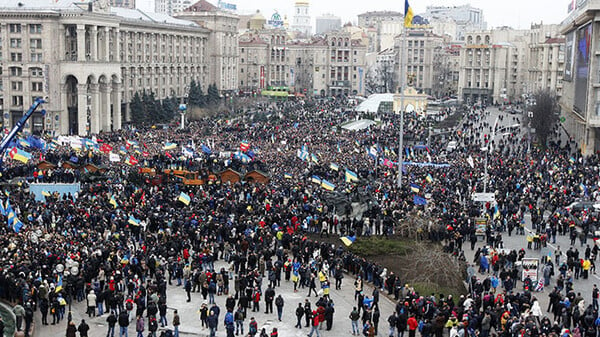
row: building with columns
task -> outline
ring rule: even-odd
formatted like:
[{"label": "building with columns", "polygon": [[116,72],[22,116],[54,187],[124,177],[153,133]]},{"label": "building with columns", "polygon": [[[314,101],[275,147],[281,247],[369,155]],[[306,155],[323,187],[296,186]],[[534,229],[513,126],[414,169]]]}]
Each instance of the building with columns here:
[{"label": "building with columns", "polygon": [[295,2],[293,19],[292,23],[290,27],[292,31],[296,31],[307,37],[311,36],[312,32],[311,17],[309,13],[309,8],[310,8],[308,0],[301,0]]},{"label": "building with columns", "polygon": [[204,88],[215,82],[220,92],[237,89],[237,18],[231,14],[221,15],[217,12],[211,12],[195,22],[173,18],[164,14],[150,13],[124,8],[111,8],[106,0],[99,0],[92,3],[74,3],[68,0],[59,0],[51,5],[41,1],[33,1],[23,6],[0,9],[0,51],[4,57],[0,61],[0,107],[4,128],[10,128],[15,124],[37,97],[47,97],[46,116],[34,114],[25,128],[37,133],[43,129],[52,134],[74,134],[83,135],[120,129],[130,119],[129,104],[136,92],[152,91],[157,99],[185,96],[190,82],[194,79]]}]

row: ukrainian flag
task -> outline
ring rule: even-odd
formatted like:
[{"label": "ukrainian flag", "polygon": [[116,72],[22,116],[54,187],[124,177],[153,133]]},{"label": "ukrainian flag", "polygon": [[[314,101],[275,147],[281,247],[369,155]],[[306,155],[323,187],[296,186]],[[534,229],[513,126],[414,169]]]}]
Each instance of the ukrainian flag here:
[{"label": "ukrainian flag", "polygon": [[114,196],[115,195],[112,195],[109,201],[110,204],[114,206],[112,207],[116,209],[118,206],[118,204]]},{"label": "ukrainian flag", "polygon": [[44,190],[40,193],[45,197],[50,197],[51,195],[52,194],[47,191]]},{"label": "ukrainian flag", "polygon": [[166,142],[163,147],[163,150],[172,150],[176,148],[177,148],[177,144],[176,143]]},{"label": "ukrainian flag", "polygon": [[56,284],[55,293],[56,293],[60,292],[63,288],[63,276],[59,274],[57,277],[58,277]]},{"label": "ukrainian flag", "polygon": [[318,159],[317,157],[314,153],[312,154],[311,155],[311,160],[316,163],[318,163]]},{"label": "ukrainian flag", "polygon": [[415,193],[419,193],[420,191],[420,186],[416,184],[412,183],[410,185],[411,191]]},{"label": "ukrainian flag", "polygon": [[357,174],[354,172],[348,169],[346,169],[345,172],[345,178],[346,182],[356,182],[359,180]]},{"label": "ukrainian flag", "polygon": [[141,221],[142,220],[137,219],[131,215],[130,214],[128,221],[128,223],[134,226],[139,226]]},{"label": "ukrainian flag", "polygon": [[311,178],[311,180],[312,182],[317,184],[321,184],[321,178],[315,175],[314,174]]},{"label": "ukrainian flag", "polygon": [[186,205],[189,205],[191,201],[191,199],[189,195],[183,192],[181,192],[178,198],[178,201],[180,201]]},{"label": "ukrainian flag", "polygon": [[32,155],[29,153],[25,151],[21,150],[16,147],[13,147],[9,153],[10,158],[14,160],[20,161],[24,163],[26,163],[31,159]]},{"label": "ukrainian flag", "polygon": [[412,22],[414,15],[413,11],[408,1],[409,0],[405,0],[405,8],[404,23],[404,27],[408,28],[412,27]]},{"label": "ukrainian flag", "polygon": [[339,166],[335,163],[331,162],[333,163],[330,163],[330,166],[329,166],[331,170],[337,171],[339,170]]},{"label": "ukrainian flag", "polygon": [[429,174],[427,174],[426,178],[425,178],[428,183],[432,183],[433,181],[433,179],[431,175]]},{"label": "ukrainian flag", "polygon": [[354,236],[343,236],[345,237],[341,237],[340,239],[346,246],[350,246],[356,239],[356,237]]},{"label": "ukrainian flag", "polygon": [[284,178],[287,179],[292,179],[292,174],[288,173],[284,173]]},{"label": "ukrainian flag", "polygon": [[328,181],[324,179],[323,179],[321,183],[321,186],[325,189],[329,191],[333,191],[335,189],[335,185]]},{"label": "ukrainian flag", "polygon": [[19,233],[22,227],[23,227],[23,223],[17,218],[14,223],[13,225],[13,229],[15,233]]},{"label": "ukrainian flag", "polygon": [[496,219],[500,218],[501,215],[497,205],[496,204],[494,211],[493,219],[495,220]]}]

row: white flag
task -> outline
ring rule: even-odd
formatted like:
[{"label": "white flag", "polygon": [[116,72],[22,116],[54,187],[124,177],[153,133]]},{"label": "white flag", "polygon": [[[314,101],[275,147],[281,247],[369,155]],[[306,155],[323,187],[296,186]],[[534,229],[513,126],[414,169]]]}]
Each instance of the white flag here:
[{"label": "white flag", "polygon": [[110,162],[119,162],[120,160],[120,156],[117,154],[111,152],[110,154],[109,152],[109,158]]}]

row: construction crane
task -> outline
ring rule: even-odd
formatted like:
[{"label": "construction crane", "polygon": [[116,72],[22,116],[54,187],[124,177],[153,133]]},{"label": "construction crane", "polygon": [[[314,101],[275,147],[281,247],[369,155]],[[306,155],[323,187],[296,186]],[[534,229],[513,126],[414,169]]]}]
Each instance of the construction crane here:
[{"label": "construction crane", "polygon": [[[3,167],[3,158],[8,147],[8,146],[14,138],[23,128],[28,119],[30,118],[40,105],[47,102],[44,98],[37,98],[27,111],[19,120],[11,130],[2,140],[0,144],[0,169],[4,168]],[[43,109],[40,111],[43,117],[47,110]]]}]

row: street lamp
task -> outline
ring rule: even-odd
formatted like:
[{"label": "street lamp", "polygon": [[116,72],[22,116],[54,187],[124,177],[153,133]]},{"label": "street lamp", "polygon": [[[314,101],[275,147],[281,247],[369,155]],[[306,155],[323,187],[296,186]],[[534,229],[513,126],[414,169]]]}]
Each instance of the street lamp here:
[{"label": "street lamp", "polygon": [[180,111],[181,117],[180,129],[185,129],[185,114],[187,110],[187,104],[185,104],[184,97],[188,97],[188,92],[190,88],[189,86],[185,86],[182,94],[180,98],[179,113]]}]

